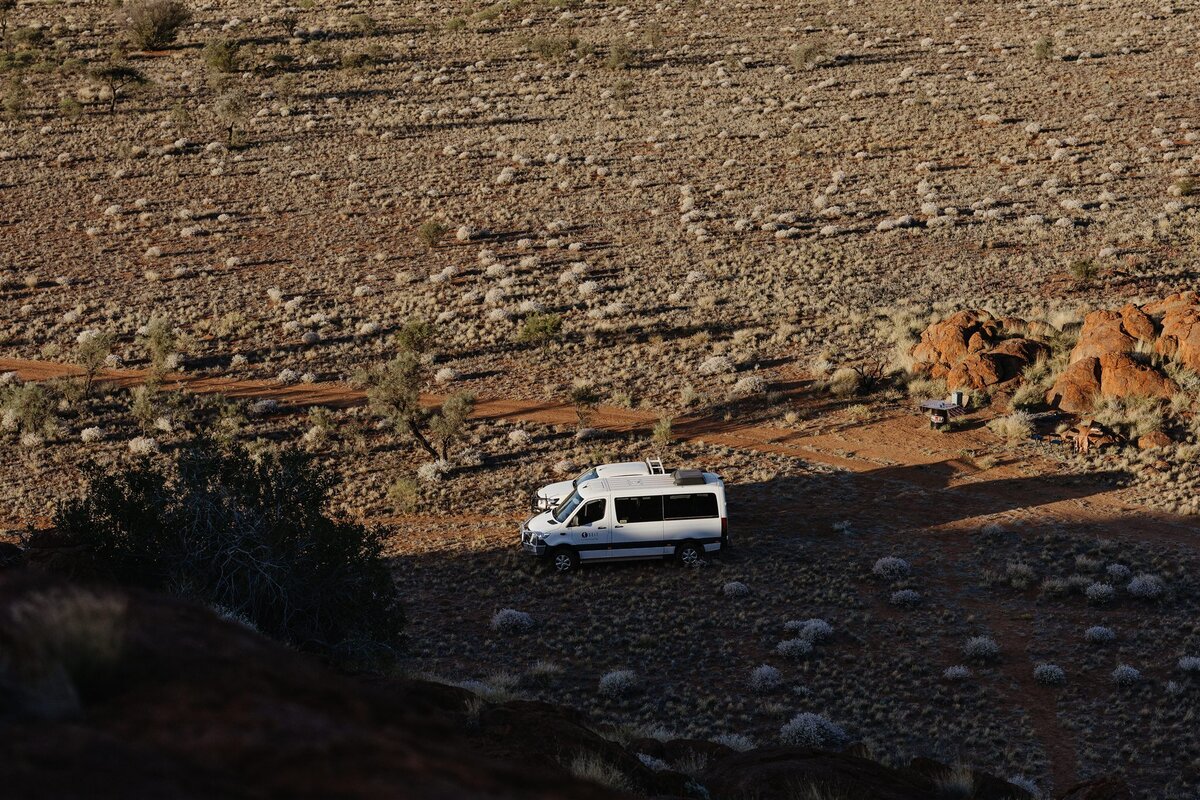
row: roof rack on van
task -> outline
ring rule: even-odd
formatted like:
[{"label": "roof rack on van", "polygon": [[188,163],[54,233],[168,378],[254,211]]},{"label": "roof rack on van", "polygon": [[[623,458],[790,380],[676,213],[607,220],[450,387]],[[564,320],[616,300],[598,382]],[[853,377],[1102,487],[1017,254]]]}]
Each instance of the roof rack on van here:
[{"label": "roof rack on van", "polygon": [[654,475],[660,475],[665,474],[665,469],[660,458],[649,458],[646,462],[651,474]]},{"label": "roof rack on van", "polygon": [[674,483],[681,486],[688,485],[701,485],[705,483],[704,475],[702,471],[693,469],[678,469],[673,472]]}]

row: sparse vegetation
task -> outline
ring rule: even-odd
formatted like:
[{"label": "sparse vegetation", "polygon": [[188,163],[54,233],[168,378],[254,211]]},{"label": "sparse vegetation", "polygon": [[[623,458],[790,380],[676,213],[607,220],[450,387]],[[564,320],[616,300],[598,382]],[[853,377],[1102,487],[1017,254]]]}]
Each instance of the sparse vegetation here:
[{"label": "sparse vegetation", "polygon": [[1040,37],[1034,44],[1032,49],[1035,60],[1042,62],[1052,60],[1054,53],[1053,41],[1047,37]]},{"label": "sparse vegetation", "polygon": [[191,19],[191,12],[182,0],[135,0],[126,7],[127,28],[132,44],[142,50],[162,50],[175,41],[180,28]]},{"label": "sparse vegetation", "polygon": [[631,791],[633,787],[630,781],[622,772],[593,753],[580,753],[571,760],[569,769],[574,776],[593,782],[617,791],[626,792]]},{"label": "sparse vegetation", "polygon": [[435,219],[431,219],[423,223],[418,230],[417,235],[420,241],[427,249],[431,250],[436,247],[450,230],[450,227],[441,221]]},{"label": "sparse vegetation", "polygon": [[[769,745],[797,711],[825,713],[894,764],[920,754],[1057,786],[1063,749],[1074,741],[1079,776],[1121,765],[1139,795],[1193,797],[1200,785],[1161,754],[1194,751],[1184,716],[1196,678],[1175,663],[1195,651],[1196,569],[1185,534],[1200,509],[1195,302],[1172,294],[1194,289],[1196,132],[1188,88],[1191,10],[1112,4],[977,4],[941,10],[867,0],[835,9],[687,2],[682,8],[611,7],[566,0],[432,7],[195,4],[165,53],[136,51],[124,26],[130,9],[12,2],[2,13],[0,176],[6,209],[0,275],[6,311],[0,337],[3,464],[0,528],[12,542],[48,522],[51,499],[75,492],[81,462],[170,464],[200,436],[251,451],[292,446],[341,479],[327,514],[381,525],[403,591],[417,593],[411,667],[481,684],[479,731],[496,715],[484,697],[561,701],[588,711],[598,725],[702,739],[732,731]],[[693,571],[642,563],[549,576],[514,547],[530,488],[574,478],[594,464],[650,458],[674,468],[707,467],[727,480],[732,549]],[[918,404],[949,394],[970,387],[967,412],[943,433],[932,432]],[[634,669],[645,692],[614,698],[595,691],[602,673]],[[537,624],[527,636],[491,630],[494,611],[523,608]],[[112,86],[93,72],[109,63],[132,67],[153,87]],[[1001,661],[969,661],[960,648],[976,633],[993,635]],[[397,388],[353,379],[406,353]],[[1107,676],[1121,660],[1145,672],[1142,687],[1116,692]],[[755,695],[747,680],[761,662],[782,672],[781,688]],[[1059,664],[1069,681],[1062,689],[1036,688],[1040,662]],[[110,350],[81,353],[85,331],[113,333]],[[1105,429],[1086,452],[1074,452],[1083,419]],[[876,559],[901,556],[910,569],[875,575]],[[686,758],[646,745],[673,773]],[[808,619],[827,619],[834,635],[809,637]],[[1158,576],[1160,593],[1130,587],[1140,575]],[[694,664],[704,681],[679,681],[679,664]],[[1116,628],[1116,640],[1091,639],[1088,626]],[[561,673],[530,677],[550,657]],[[1053,715],[1030,705],[1061,696]],[[961,327],[931,329],[965,311]]]},{"label": "sparse vegetation", "polygon": [[179,593],[242,614],[260,630],[299,646],[337,657],[377,657],[400,644],[403,619],[393,581],[381,556],[382,532],[328,516],[327,506],[336,478],[296,452],[247,451],[238,447],[226,450],[203,445],[182,451],[168,464],[143,461],[111,471],[95,464],[86,468],[86,489],[81,497],[63,502],[54,515],[57,534],[80,549],[72,570],[112,579],[123,584]]},{"label": "sparse vegetation", "polygon": [[983,636],[975,636],[968,639],[964,645],[963,650],[963,655],[972,660],[984,662],[996,659],[1000,653],[999,645],[991,637]]},{"label": "sparse vegetation", "polygon": [[492,618],[491,625],[494,630],[505,633],[512,634],[528,631],[533,628],[533,619],[528,613],[512,609],[501,609]]},{"label": "sparse vegetation", "polygon": [[562,324],[562,316],[551,313],[534,313],[526,317],[518,337],[520,341],[544,346],[558,339],[561,334]]},{"label": "sparse vegetation", "polygon": [[603,695],[610,697],[620,697],[628,695],[636,691],[640,685],[639,677],[631,670],[614,670],[603,675],[599,682],[599,692]]},{"label": "sparse vegetation", "polygon": [[827,47],[823,41],[808,41],[796,46],[791,52],[791,61],[794,69],[811,70],[819,66],[826,59]]},{"label": "sparse vegetation", "polygon": [[[421,386],[425,378],[425,367],[418,350],[402,349],[392,360],[360,372],[357,379],[365,387],[369,407],[374,414],[388,423],[395,432],[410,439],[431,457],[440,462],[448,462],[451,449],[464,433],[474,402],[473,394],[463,392],[449,396],[436,412],[423,406],[420,397]],[[417,335],[410,330],[406,336],[398,338],[412,346]]]},{"label": "sparse vegetation", "polygon": [[1027,440],[1033,431],[1030,415],[1023,411],[1018,410],[1004,417],[999,417],[988,422],[987,428],[1008,444],[1015,444]]},{"label": "sparse vegetation", "polygon": [[208,42],[203,49],[203,58],[208,69],[213,72],[223,74],[235,72],[239,67],[239,56],[241,45],[239,41],[227,38],[219,38]]},{"label": "sparse vegetation", "polygon": [[892,581],[907,577],[911,573],[911,568],[908,562],[903,559],[893,556],[888,556],[880,558],[876,561],[872,569],[874,575],[881,578]]},{"label": "sparse vegetation", "polygon": [[95,80],[103,85],[107,90],[109,97],[109,113],[114,114],[120,97],[128,87],[143,85],[148,82],[141,71],[125,63],[119,62],[113,62],[93,67],[89,74]]},{"label": "sparse vegetation", "polygon": [[1069,271],[1078,286],[1085,287],[1090,286],[1100,274],[1100,270],[1097,264],[1093,261],[1089,259],[1081,259],[1070,262]]},{"label": "sparse vegetation", "polygon": [[837,750],[845,747],[849,740],[847,733],[839,726],[820,715],[809,712],[803,712],[796,715],[780,729],[780,738],[784,744],[830,750]]}]

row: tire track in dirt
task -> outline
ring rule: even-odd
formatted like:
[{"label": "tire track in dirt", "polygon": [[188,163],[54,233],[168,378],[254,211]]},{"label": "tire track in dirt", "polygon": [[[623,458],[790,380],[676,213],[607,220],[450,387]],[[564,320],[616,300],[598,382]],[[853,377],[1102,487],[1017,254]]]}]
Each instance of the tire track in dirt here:
[{"label": "tire track in dirt", "polygon": [[[1052,480],[1053,463],[1023,462],[1033,475],[1023,473],[1017,464],[1001,465],[982,472],[960,455],[964,450],[988,448],[991,444],[978,430],[946,435],[927,430],[918,416],[893,416],[854,427],[817,434],[696,415],[675,419],[671,430],[676,439],[795,458],[846,470],[871,502],[856,507],[856,512],[937,539],[960,565],[966,564],[965,534],[988,521],[1015,517],[1045,525],[1089,525],[1113,535],[1195,546],[1195,526],[1125,504],[1109,489],[1098,486],[1067,492],[1061,482]],[[1059,724],[1052,695],[1033,681],[1032,670],[1015,655],[1027,653],[1033,634],[1028,620],[999,616],[991,605],[967,596],[959,584],[947,578],[946,587],[989,627],[1008,657],[1000,668],[1007,685],[1002,691],[1014,708],[1023,708],[1050,761],[1054,785],[1060,789],[1078,780],[1078,759],[1072,734]],[[365,405],[365,391],[334,382],[285,385],[272,381],[176,374],[161,379],[162,389],[277,403],[279,413],[295,413],[314,406],[345,408]],[[566,402],[479,398],[472,417],[479,420],[561,425],[578,425],[576,409]],[[602,406],[590,415],[589,426],[613,433],[647,433],[661,417],[656,413]],[[64,363],[0,358],[0,373],[12,371],[25,381],[45,381],[82,375],[81,369]],[[102,370],[96,380],[124,388],[144,383],[150,375],[145,369]],[[830,513],[845,512],[845,497],[818,497],[813,505]],[[443,402],[445,395],[422,394],[422,402],[432,406]]]}]

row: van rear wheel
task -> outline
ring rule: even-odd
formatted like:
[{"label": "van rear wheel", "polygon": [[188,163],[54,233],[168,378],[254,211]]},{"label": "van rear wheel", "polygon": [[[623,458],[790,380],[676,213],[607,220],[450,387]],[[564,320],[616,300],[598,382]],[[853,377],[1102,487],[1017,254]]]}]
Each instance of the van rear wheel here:
[{"label": "van rear wheel", "polygon": [[576,571],[579,565],[579,559],[578,555],[572,548],[566,547],[559,547],[551,551],[549,561],[554,571],[558,573],[568,573]]},{"label": "van rear wheel", "polygon": [[676,549],[676,557],[680,564],[686,567],[698,567],[704,563],[704,548],[698,543],[689,541],[677,546]]}]

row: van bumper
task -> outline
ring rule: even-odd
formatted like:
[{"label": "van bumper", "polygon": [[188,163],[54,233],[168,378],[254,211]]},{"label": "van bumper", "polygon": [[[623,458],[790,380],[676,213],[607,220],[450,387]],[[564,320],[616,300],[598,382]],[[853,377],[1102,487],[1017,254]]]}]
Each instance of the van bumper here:
[{"label": "van bumper", "polygon": [[544,557],[546,553],[546,546],[544,542],[539,540],[534,536],[533,532],[523,529],[521,532],[521,548],[524,553],[536,557]]}]

